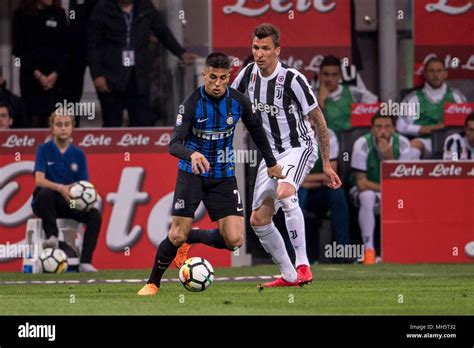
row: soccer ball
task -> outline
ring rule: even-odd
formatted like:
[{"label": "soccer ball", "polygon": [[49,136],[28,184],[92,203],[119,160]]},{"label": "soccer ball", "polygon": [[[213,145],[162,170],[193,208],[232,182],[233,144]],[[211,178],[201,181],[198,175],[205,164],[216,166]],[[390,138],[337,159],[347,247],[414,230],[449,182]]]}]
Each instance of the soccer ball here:
[{"label": "soccer ball", "polygon": [[85,181],[79,181],[73,185],[70,189],[70,193],[73,198],[72,200],[73,202],[71,208],[83,211],[87,211],[91,209],[97,200],[97,193],[93,184],[89,182]]},{"label": "soccer ball", "polygon": [[474,241],[469,241],[471,242],[466,243],[465,248],[465,252],[468,257],[474,258]]},{"label": "soccer ball", "polygon": [[68,265],[66,253],[63,250],[54,248],[47,248],[42,251],[40,258],[41,264],[44,273],[62,273],[67,271]]},{"label": "soccer ball", "polygon": [[211,285],[214,279],[214,273],[213,268],[209,262],[203,258],[199,257],[192,257],[185,261],[179,271],[179,278],[184,287],[188,290],[194,292],[198,292],[203,291]]}]

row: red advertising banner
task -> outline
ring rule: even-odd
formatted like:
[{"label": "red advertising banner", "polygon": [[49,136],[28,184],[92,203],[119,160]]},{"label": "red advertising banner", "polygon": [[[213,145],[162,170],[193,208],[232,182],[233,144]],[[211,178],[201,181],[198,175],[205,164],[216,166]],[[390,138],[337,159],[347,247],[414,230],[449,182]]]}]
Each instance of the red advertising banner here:
[{"label": "red advertising banner", "polygon": [[[75,130],[73,134],[73,142],[83,149],[86,153],[91,181],[96,187],[102,202],[102,213],[103,221],[97,249],[94,254],[93,263],[100,269],[133,268],[150,268],[153,263],[156,247],[167,234],[171,221],[171,210],[177,170],[177,159],[168,154],[168,146],[172,128],[121,129],[100,129],[96,130],[82,129]],[[33,175],[35,152],[38,145],[46,141],[49,134],[47,130],[10,130],[0,132],[0,160],[1,166],[0,189],[0,244],[17,243],[25,239],[26,221],[34,215],[30,206],[32,192],[35,185]],[[200,245],[190,250],[190,255],[205,255],[214,266],[231,266],[231,256],[228,251],[219,250]],[[195,224],[201,228],[216,228],[207,215],[205,209],[202,205],[196,213]],[[0,258],[0,271],[4,270],[21,271],[21,260],[7,261]]]},{"label": "red advertising banner", "polygon": [[414,2],[414,29],[415,51],[415,63],[419,75],[421,66],[429,57],[436,55],[444,59],[447,67],[449,67],[449,77],[452,79],[474,79],[474,3],[470,0],[418,0]]},{"label": "red advertising banner", "polygon": [[465,249],[467,244],[474,241],[474,215],[472,211],[474,204],[474,161],[419,161],[405,162],[388,161],[382,163],[382,258],[384,262],[407,263],[459,263],[463,262],[474,263],[474,258],[466,253]]},{"label": "red advertising banner", "polygon": [[324,55],[331,54],[343,58],[351,59],[351,36],[350,1],[303,1],[299,0],[285,1],[266,0],[262,1],[250,0],[212,0],[212,46],[214,51],[220,51],[238,58],[243,61],[252,54],[251,47],[253,30],[257,25],[266,22],[276,25],[281,30],[281,60],[288,65],[299,70],[310,79],[319,69],[319,65]]},{"label": "red advertising banner", "polygon": [[445,103],[444,110],[444,126],[464,126],[465,120],[467,116],[474,111],[474,103],[471,102],[467,103]]},{"label": "red advertising banner", "polygon": [[370,127],[372,118],[376,113],[380,111],[380,103],[352,103],[351,108],[351,127]]}]

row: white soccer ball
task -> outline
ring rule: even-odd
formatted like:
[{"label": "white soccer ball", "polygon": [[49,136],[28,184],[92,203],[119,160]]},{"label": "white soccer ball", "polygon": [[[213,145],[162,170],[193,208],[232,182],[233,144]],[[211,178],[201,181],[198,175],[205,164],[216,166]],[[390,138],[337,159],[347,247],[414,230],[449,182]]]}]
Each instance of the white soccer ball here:
[{"label": "white soccer ball", "polygon": [[70,189],[70,193],[73,198],[72,201],[71,208],[83,211],[88,211],[93,207],[97,200],[97,193],[95,188],[93,184],[87,181],[79,181],[73,185]]},{"label": "white soccer ball", "polygon": [[214,279],[214,273],[213,268],[209,262],[203,258],[199,257],[192,257],[185,261],[185,262],[179,271],[179,278],[184,287],[188,290],[194,292],[198,292],[203,291],[209,287],[212,283]]},{"label": "white soccer ball", "polygon": [[472,258],[474,258],[474,241],[469,241],[471,242],[466,243],[465,247],[464,251],[465,250],[466,255]]},{"label": "white soccer ball", "polygon": [[47,248],[42,251],[40,258],[41,264],[44,273],[62,273],[67,271],[68,265],[66,253],[63,250],[54,248]]}]

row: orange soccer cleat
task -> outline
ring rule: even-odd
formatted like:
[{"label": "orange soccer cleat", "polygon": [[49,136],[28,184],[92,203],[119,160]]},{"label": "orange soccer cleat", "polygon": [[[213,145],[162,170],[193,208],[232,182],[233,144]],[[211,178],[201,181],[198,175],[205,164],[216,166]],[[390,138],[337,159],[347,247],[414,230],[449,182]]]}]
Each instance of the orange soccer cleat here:
[{"label": "orange soccer cleat", "polygon": [[313,278],[312,272],[310,266],[301,264],[303,265],[301,265],[297,266],[298,282],[299,285],[304,285],[312,282]]},{"label": "orange soccer cleat", "polygon": [[179,270],[181,267],[188,258],[188,253],[192,245],[187,243],[183,243],[179,249],[178,248],[177,254],[174,260],[174,263]]},{"label": "orange soccer cleat", "polygon": [[299,286],[299,285],[298,281],[294,282],[290,282],[281,277],[273,281],[264,283],[257,286],[261,291],[263,288],[278,287],[288,287]]},{"label": "orange soccer cleat", "polygon": [[364,253],[364,257],[363,264],[366,265],[374,265],[376,262],[376,254],[375,249],[366,249]]},{"label": "orange soccer cleat", "polygon": [[137,294],[137,295],[142,296],[153,296],[157,294],[159,290],[159,287],[155,284],[151,283],[149,284],[145,284],[142,288]]}]

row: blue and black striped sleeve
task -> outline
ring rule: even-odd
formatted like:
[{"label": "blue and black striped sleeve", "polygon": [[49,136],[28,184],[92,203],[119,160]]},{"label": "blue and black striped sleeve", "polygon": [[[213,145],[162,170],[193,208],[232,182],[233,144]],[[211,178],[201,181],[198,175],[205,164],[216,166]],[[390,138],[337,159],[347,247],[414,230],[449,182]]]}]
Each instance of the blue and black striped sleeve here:
[{"label": "blue and black striped sleeve", "polygon": [[194,151],[191,150],[184,146],[186,139],[190,133],[195,112],[195,104],[191,101],[194,94],[190,98],[186,99],[179,107],[175,125],[171,138],[169,146],[169,153],[177,158],[186,160],[191,161],[191,155]]},{"label": "blue and black striped sleeve", "polygon": [[267,137],[261,121],[252,111],[250,100],[247,96],[240,94],[237,99],[242,107],[242,112],[241,117],[243,122],[250,134],[253,140],[260,151],[266,163],[267,167],[271,167],[277,164],[277,162],[273,154]]}]

